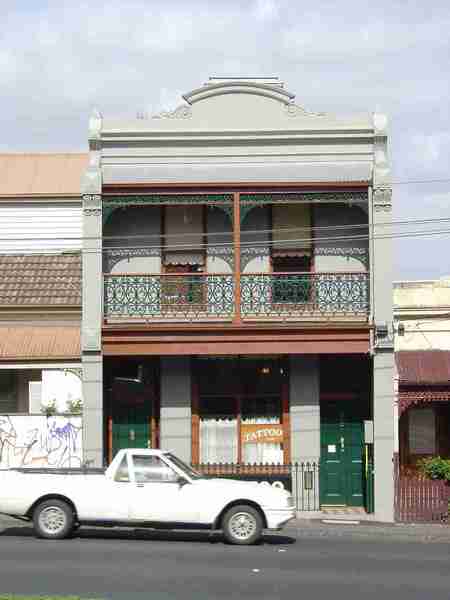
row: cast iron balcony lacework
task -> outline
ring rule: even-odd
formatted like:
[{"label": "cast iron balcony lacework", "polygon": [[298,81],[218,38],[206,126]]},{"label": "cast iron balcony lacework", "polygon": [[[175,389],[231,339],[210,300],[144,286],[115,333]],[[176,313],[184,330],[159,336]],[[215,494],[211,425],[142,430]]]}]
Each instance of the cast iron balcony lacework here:
[{"label": "cast iron balcony lacework", "polygon": [[243,317],[267,317],[275,315],[279,317],[290,316],[339,315],[346,316],[367,315],[369,307],[368,278],[367,273],[304,273],[247,274],[241,276],[241,310]]},{"label": "cast iron balcony lacework", "polygon": [[[192,320],[198,318],[230,320],[235,314],[235,286],[233,275],[194,273],[190,274],[178,274],[104,275],[104,314],[106,318],[117,317],[129,317],[170,320]],[[265,274],[242,274],[241,279],[241,314],[243,319],[264,318],[303,318],[313,316],[367,316],[369,307],[368,273],[269,273]]]},{"label": "cast iron balcony lacework", "polygon": [[234,314],[234,281],[232,275],[214,274],[176,274],[104,275],[104,313],[106,318],[119,316],[172,319],[192,319],[202,317],[211,317],[228,318]]}]

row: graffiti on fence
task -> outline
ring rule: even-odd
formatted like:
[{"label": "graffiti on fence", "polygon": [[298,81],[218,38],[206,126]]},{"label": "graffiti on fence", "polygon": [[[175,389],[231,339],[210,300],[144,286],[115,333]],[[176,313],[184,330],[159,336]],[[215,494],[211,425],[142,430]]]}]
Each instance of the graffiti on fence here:
[{"label": "graffiti on fence", "polygon": [[82,462],[82,417],[57,415],[48,417],[43,415],[0,415],[0,468],[25,467],[80,467]]}]

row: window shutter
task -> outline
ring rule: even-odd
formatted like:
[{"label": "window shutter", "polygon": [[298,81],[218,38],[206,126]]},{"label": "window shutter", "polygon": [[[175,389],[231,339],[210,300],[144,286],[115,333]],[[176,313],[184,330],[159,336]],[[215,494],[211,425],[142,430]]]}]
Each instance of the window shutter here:
[{"label": "window shutter", "polygon": [[42,390],[42,381],[29,381],[29,414],[36,414],[41,412]]},{"label": "window shutter", "polygon": [[275,204],[272,209],[273,245],[273,254],[280,256],[295,256],[310,255],[312,245],[311,238],[311,210],[309,205],[305,204]]},{"label": "window shutter", "polygon": [[166,207],[165,212],[165,232],[164,245],[165,249],[164,256],[164,264],[168,265],[173,264],[183,265],[198,264],[203,264],[205,253],[203,248],[204,236],[203,206],[177,206],[175,207]]},{"label": "window shutter", "polygon": [[431,406],[426,408],[422,408],[410,409],[408,417],[409,421],[409,444],[410,454],[434,454],[436,450],[436,433],[435,412]]}]

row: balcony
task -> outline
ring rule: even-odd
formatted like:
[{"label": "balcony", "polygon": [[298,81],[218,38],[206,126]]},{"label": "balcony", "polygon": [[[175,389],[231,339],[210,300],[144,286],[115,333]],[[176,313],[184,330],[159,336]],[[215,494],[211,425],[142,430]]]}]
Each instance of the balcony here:
[{"label": "balcony", "polygon": [[170,322],[237,322],[266,321],[345,320],[350,319],[367,320],[369,309],[369,275],[365,273],[322,273],[299,272],[295,273],[249,273],[239,275],[212,273],[168,274],[104,274],[104,319],[109,322],[125,321]]}]

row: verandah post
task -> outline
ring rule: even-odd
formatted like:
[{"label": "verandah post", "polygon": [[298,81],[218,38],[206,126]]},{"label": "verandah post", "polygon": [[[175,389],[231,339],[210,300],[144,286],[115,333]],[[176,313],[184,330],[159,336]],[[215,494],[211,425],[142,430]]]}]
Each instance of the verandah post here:
[{"label": "verandah post", "polygon": [[235,305],[234,322],[236,324],[241,324],[241,262],[240,217],[240,192],[234,192],[233,197],[233,239],[234,261],[234,301]]}]

